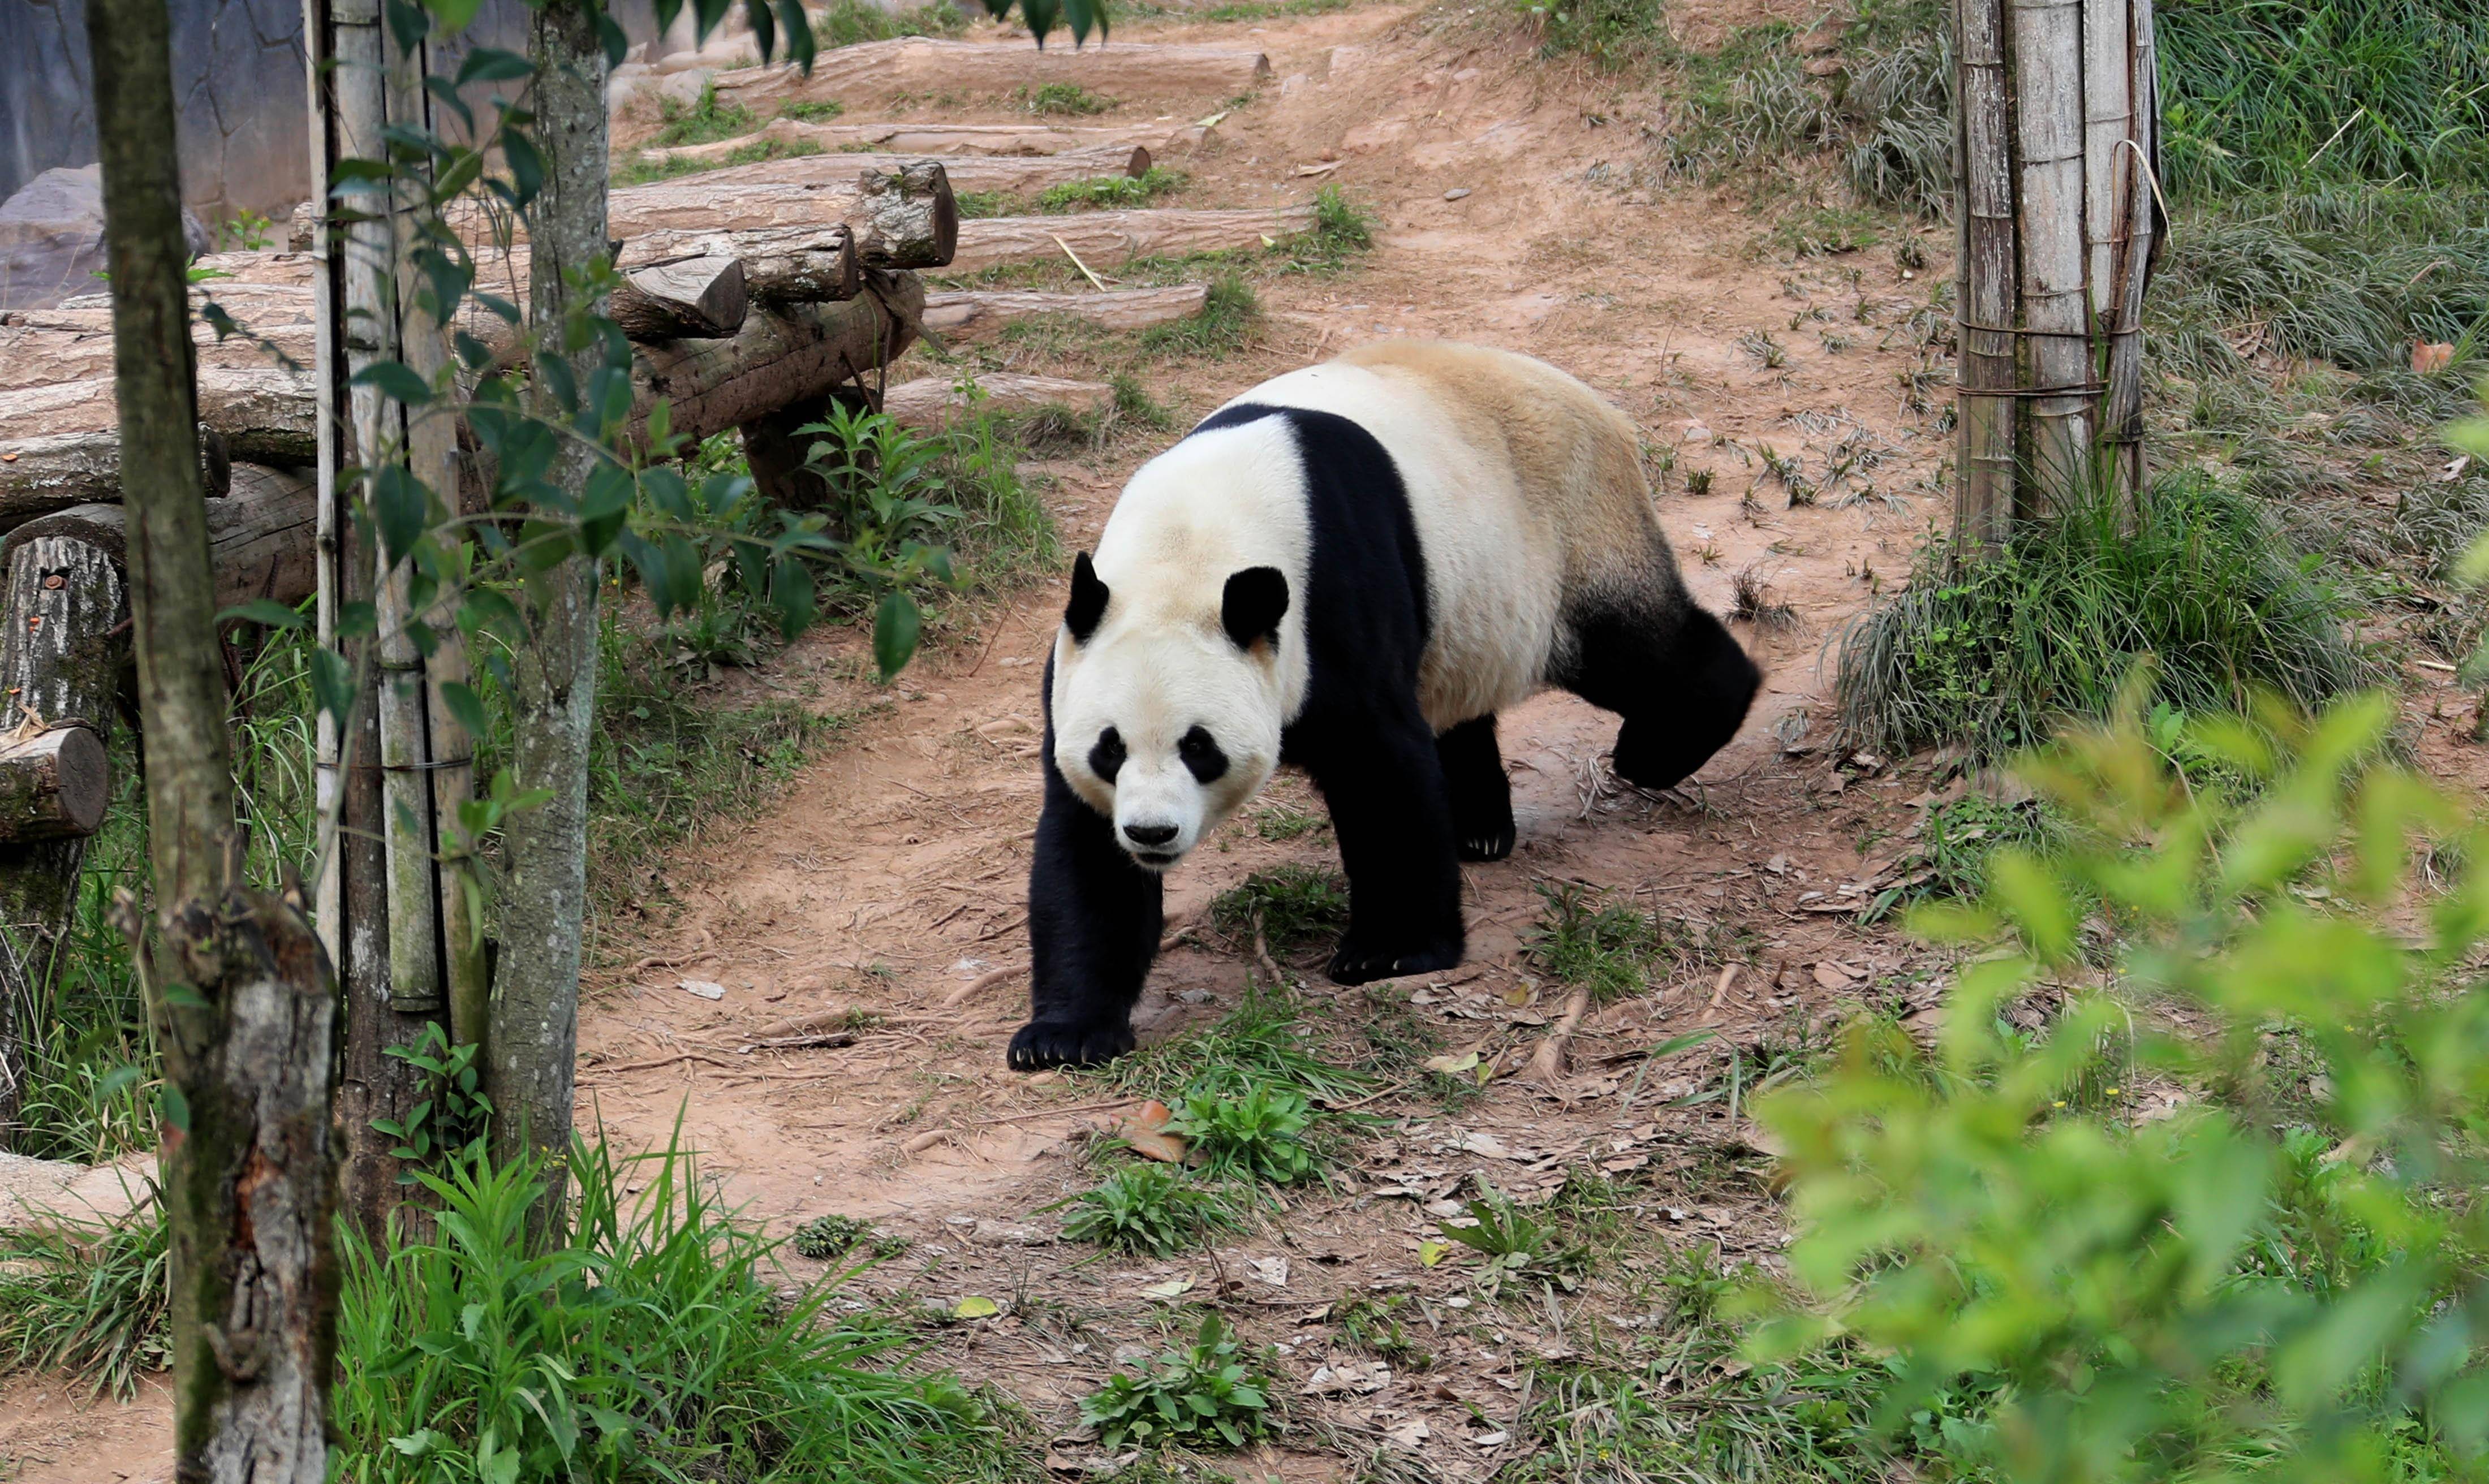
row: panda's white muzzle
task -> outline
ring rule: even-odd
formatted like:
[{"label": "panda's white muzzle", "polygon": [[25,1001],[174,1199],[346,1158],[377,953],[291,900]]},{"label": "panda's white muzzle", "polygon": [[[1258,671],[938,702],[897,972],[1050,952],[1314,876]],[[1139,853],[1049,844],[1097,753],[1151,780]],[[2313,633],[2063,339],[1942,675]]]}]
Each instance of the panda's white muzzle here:
[{"label": "panda's white muzzle", "polygon": [[1202,819],[1200,788],[1182,766],[1146,771],[1128,762],[1116,784],[1114,823],[1117,843],[1143,868],[1157,872],[1171,869],[1199,842]]}]

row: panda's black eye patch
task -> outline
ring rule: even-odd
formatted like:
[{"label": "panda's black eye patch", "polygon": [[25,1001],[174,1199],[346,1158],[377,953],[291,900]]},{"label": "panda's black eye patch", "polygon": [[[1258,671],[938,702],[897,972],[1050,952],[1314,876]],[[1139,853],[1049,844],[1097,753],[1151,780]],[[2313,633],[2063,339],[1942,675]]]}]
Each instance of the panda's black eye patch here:
[{"label": "panda's black eye patch", "polygon": [[1210,732],[1200,726],[1194,726],[1178,741],[1179,756],[1197,782],[1206,785],[1224,775],[1229,765],[1228,759]]},{"label": "panda's black eye patch", "polygon": [[1116,728],[1109,727],[1104,729],[1089,754],[1088,760],[1091,770],[1104,782],[1112,784],[1127,757],[1127,749]]}]

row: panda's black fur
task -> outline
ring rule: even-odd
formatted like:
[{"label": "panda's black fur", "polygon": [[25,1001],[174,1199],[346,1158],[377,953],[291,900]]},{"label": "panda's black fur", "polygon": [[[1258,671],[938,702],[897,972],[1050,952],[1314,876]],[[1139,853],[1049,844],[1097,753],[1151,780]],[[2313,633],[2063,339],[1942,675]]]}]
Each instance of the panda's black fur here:
[{"label": "panda's black fur", "polygon": [[[1230,577],[1223,609],[1228,631],[1266,629],[1274,642],[1286,604],[1301,602],[1309,672],[1302,707],[1281,730],[1279,760],[1302,768],[1327,800],[1351,890],[1351,923],[1329,965],[1340,984],[1452,968],[1465,955],[1459,861],[1502,859],[1516,842],[1510,791],[1490,713],[1436,732],[1420,709],[1418,676],[1432,626],[1427,560],[1399,466],[1368,429],[1336,413],[1243,401],[1214,414],[1193,436],[1273,418],[1286,423],[1302,467],[1312,539],[1303,593],[1244,593],[1269,567]],[[1056,762],[1053,660],[1045,671],[1044,791],[1029,885],[1033,1015],[1009,1047],[1015,1068],[1094,1064],[1133,1048],[1130,1018],[1161,939],[1162,883],[1117,843],[1114,823],[1074,791]],[[1567,594],[1561,621],[1569,636],[1546,679],[1623,717],[1614,757],[1618,776],[1641,786],[1663,789],[1681,781],[1735,734],[1759,681],[1759,672],[1721,623],[1673,585],[1666,588]],[[1082,557],[1065,621],[1075,642],[1097,624],[1107,595]]]}]

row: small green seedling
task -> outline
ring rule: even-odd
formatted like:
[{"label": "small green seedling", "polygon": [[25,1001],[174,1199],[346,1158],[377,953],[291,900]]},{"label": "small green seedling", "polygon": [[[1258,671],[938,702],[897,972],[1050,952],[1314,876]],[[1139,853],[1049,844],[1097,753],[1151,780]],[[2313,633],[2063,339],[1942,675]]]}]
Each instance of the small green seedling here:
[{"label": "small green seedling", "polygon": [[1095,1188],[1068,1203],[1072,1209],[1064,1223],[1065,1237],[1141,1255],[1163,1257],[1198,1244],[1210,1232],[1234,1228],[1239,1222],[1234,1207],[1220,1191],[1194,1182],[1165,1164],[1141,1163],[1117,1170]]},{"label": "small green seedling", "polygon": [[1315,1157],[1302,1137],[1314,1119],[1307,1098],[1293,1090],[1253,1086],[1235,1091],[1197,1087],[1186,1092],[1167,1129],[1192,1143],[1210,1176],[1278,1184],[1294,1184],[1315,1173]]}]

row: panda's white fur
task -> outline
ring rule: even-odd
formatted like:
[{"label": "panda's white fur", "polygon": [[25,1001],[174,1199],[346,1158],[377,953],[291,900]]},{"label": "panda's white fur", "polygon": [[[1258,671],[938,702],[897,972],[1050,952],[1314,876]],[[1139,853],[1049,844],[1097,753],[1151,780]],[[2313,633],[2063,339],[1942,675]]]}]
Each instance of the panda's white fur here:
[{"label": "panda's white fur", "polygon": [[[1052,666],[1057,765],[1079,796],[1119,823],[1175,823],[1176,841],[1137,857],[1154,870],[1171,865],[1253,795],[1277,762],[1278,730],[1302,709],[1307,676],[1303,602],[1290,605],[1275,652],[1238,652],[1219,628],[1219,580],[1254,565],[1278,568],[1294,594],[1307,591],[1311,556],[1306,472],[1287,423],[1270,418],[1195,433],[1139,470],[1129,481],[1095,549],[1095,570],[1113,596],[1099,631],[1084,644],[1059,632]],[[1604,436],[1633,449],[1632,428],[1587,385],[1548,365],[1511,353],[1441,342],[1388,342],[1273,379],[1230,401],[1339,414],[1373,435],[1396,464],[1423,550],[1433,619],[1417,691],[1422,713],[1437,730],[1517,704],[1544,686],[1561,644],[1560,614],[1571,582],[1591,571],[1640,576],[1639,552],[1573,553],[1573,535],[1604,540],[1622,527],[1656,535],[1638,466],[1621,471],[1594,445]],[[1212,785],[1196,785],[1174,753],[1178,739],[1195,721],[1208,724],[1231,758],[1231,771]],[[1119,727],[1130,756],[1112,785],[1088,767],[1089,741],[1107,726]]]}]

